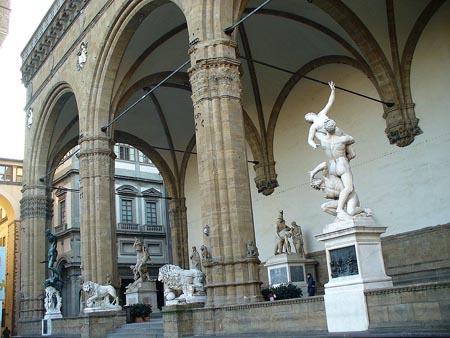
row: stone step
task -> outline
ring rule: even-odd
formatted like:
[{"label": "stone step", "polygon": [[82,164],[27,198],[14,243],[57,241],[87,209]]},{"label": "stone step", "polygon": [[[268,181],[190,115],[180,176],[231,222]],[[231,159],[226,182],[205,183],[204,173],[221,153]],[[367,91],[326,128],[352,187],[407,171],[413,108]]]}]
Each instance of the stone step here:
[{"label": "stone step", "polygon": [[109,334],[108,334],[107,338],[123,338],[138,337],[159,338],[163,338],[164,334],[163,329],[163,322],[162,318],[152,318],[149,322],[124,324],[124,325],[118,328]]}]

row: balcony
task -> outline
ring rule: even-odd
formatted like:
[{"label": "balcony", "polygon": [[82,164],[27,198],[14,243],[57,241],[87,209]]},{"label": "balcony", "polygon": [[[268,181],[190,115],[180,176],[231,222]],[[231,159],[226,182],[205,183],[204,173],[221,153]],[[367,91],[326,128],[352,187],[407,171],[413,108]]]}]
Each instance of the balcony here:
[{"label": "balcony", "polygon": [[140,230],[140,226],[139,224],[129,223],[118,223],[118,230],[127,231],[139,232]]},{"label": "balcony", "polygon": [[163,225],[139,224],[131,223],[118,223],[117,226],[117,230],[119,231],[126,232],[130,232],[149,233],[164,234],[165,230]]}]

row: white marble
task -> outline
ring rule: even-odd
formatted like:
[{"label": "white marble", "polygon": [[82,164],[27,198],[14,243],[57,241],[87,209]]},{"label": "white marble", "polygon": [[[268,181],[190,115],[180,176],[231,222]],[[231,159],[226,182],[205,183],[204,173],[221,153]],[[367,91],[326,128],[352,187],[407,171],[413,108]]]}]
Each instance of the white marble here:
[{"label": "white marble", "polygon": [[[392,278],[386,275],[382,253],[380,235],[385,232],[386,227],[377,225],[373,217],[354,217],[350,220],[336,222],[326,226],[321,234],[314,236],[320,241],[324,242],[326,253],[329,281],[325,286],[325,305],[329,332],[366,331],[369,326],[368,314],[364,291],[374,289],[393,287]],[[344,249],[353,248],[357,260],[344,260],[342,265],[347,273],[336,273],[336,262],[332,260],[333,250]],[[354,269],[349,270],[349,264],[353,265]]]},{"label": "white marble", "polygon": [[61,315],[62,298],[58,290],[51,286],[47,286],[45,290],[45,293],[44,306],[46,310],[44,317],[44,319],[52,319],[63,318],[62,313]]},{"label": "white marble", "polygon": [[[91,281],[83,282],[82,289],[86,294],[86,308],[82,310],[85,313],[99,312],[110,311],[119,311],[122,309],[119,303],[115,288],[111,285],[100,285],[96,283]],[[110,296],[113,300],[111,304]]]},{"label": "white marble", "polygon": [[204,286],[205,280],[205,276],[203,272],[197,269],[185,270],[177,266],[169,264],[162,266],[159,270],[158,280],[164,282],[164,293],[166,301],[166,306],[183,304],[184,303],[191,303],[206,302],[206,294]]}]

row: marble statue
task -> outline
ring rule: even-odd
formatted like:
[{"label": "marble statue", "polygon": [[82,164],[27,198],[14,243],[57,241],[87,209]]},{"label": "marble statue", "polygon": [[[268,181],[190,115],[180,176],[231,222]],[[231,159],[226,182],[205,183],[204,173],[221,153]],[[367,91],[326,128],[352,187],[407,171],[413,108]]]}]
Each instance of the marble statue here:
[{"label": "marble statue", "polygon": [[84,66],[87,61],[87,49],[88,43],[86,42],[82,42],[80,45],[80,46],[79,50],[77,54],[78,58],[77,63],[77,70],[80,71]]},{"label": "marble statue", "polygon": [[326,130],[326,134],[316,133],[316,137],[320,140],[322,149],[323,149],[328,159],[327,170],[330,177],[334,176],[340,179],[342,183],[342,188],[339,194],[338,201],[336,208],[336,212],[338,220],[347,220],[352,218],[345,210],[348,200],[354,190],[353,177],[347,155],[347,146],[354,143],[354,138],[347,134],[337,135],[335,134],[336,128],[335,120],[329,119],[324,122],[324,129]]},{"label": "marble statue", "polygon": [[138,287],[144,282],[150,281],[150,277],[148,273],[148,268],[147,263],[151,261],[151,258],[149,254],[146,246],[136,237],[133,246],[136,252],[136,264],[130,266],[134,276],[134,282],[126,286],[127,292],[137,291]]},{"label": "marble statue", "polygon": [[26,125],[28,129],[30,129],[33,123],[33,110],[34,109],[30,108],[27,113],[26,116]]},{"label": "marble statue", "polygon": [[[337,216],[338,200],[341,192],[344,187],[342,181],[339,177],[329,174],[327,161],[320,164],[310,172],[311,187],[317,190],[323,190],[325,199],[330,199],[331,201],[326,202],[321,205],[322,210],[330,215]],[[348,197],[345,206],[345,212],[350,216],[354,216],[360,214],[366,216],[371,215],[371,210],[367,208],[361,208],[357,193],[353,190]],[[323,175],[319,178],[315,178],[318,173]]]},{"label": "marble statue", "polygon": [[257,249],[256,245],[255,245],[253,240],[248,240],[247,243],[246,248],[247,246],[247,257],[258,257],[259,255],[258,249]]},{"label": "marble statue", "polygon": [[283,217],[283,210],[281,210],[280,212],[279,210],[279,214],[275,227],[275,232],[277,237],[277,241],[274,252],[275,255],[284,253],[285,252],[289,254],[291,253],[291,247],[289,241],[289,237],[291,237],[290,228],[291,227],[287,226]]},{"label": "marble statue", "polygon": [[175,305],[184,303],[205,302],[206,300],[206,295],[204,285],[205,281],[205,277],[204,273],[197,269],[185,270],[177,266],[169,264],[166,264],[159,269],[158,280],[164,283],[164,295],[166,299],[166,305]]},{"label": "marble statue", "polygon": [[[111,285],[100,285],[96,283],[91,281],[87,281],[82,284],[82,289],[87,295],[85,312],[107,311],[114,310],[121,310],[121,306],[119,304],[119,300],[117,296],[115,288]],[[113,301],[110,301],[110,297],[112,297]]]},{"label": "marble statue", "polygon": [[62,318],[61,309],[62,303],[62,299],[58,290],[51,286],[47,286],[45,290],[45,294],[44,305],[46,311],[45,314],[44,318],[46,319],[53,318]]},{"label": "marble statue", "polygon": [[205,261],[209,261],[211,258],[210,254],[207,247],[204,245],[201,246],[201,250],[202,260]]},{"label": "marble statue", "polygon": [[151,261],[151,257],[148,253],[148,250],[139,239],[135,238],[135,243],[134,241],[133,247],[135,248],[137,257],[136,258],[136,264],[130,267],[134,273],[134,277],[135,281],[137,280],[146,281],[150,279],[148,273],[147,263]]},{"label": "marble statue", "polygon": [[291,228],[290,233],[291,231],[292,240],[295,250],[295,252],[305,258],[305,255],[303,237],[301,228],[294,220],[291,224]]},{"label": "marble statue", "polygon": [[196,246],[193,246],[192,249],[193,250],[191,255],[190,257],[191,261],[191,265],[192,269],[196,269],[201,271],[201,260],[200,255],[196,248]]},{"label": "marble statue", "polygon": [[[328,114],[334,102],[335,98],[335,86],[334,82],[328,82],[331,89],[331,93],[328,101],[324,108],[317,114],[310,112],[305,115],[305,120],[311,124],[308,135],[308,143],[311,147],[315,149],[320,145],[315,142],[315,138],[319,138],[318,134],[326,135],[327,133],[324,127],[325,121],[329,119]],[[356,155],[351,144],[348,144],[346,150],[346,156],[349,160],[353,159]],[[337,136],[341,136],[345,134],[340,128],[336,127],[335,134]]]}]

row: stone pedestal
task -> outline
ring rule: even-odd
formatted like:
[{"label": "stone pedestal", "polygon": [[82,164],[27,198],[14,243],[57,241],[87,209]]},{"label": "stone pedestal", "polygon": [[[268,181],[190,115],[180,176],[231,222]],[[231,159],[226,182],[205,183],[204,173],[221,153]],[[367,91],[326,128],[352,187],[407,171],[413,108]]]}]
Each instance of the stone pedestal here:
[{"label": "stone pedestal", "polygon": [[374,289],[392,287],[392,278],[386,275],[381,247],[380,235],[385,232],[386,228],[378,225],[372,217],[356,217],[352,220],[336,222],[327,225],[321,234],[314,236],[320,241],[324,242],[325,246],[329,281],[325,286],[325,305],[329,332],[366,331],[369,326],[367,306],[364,291]]},{"label": "stone pedestal", "polygon": [[46,311],[44,316],[44,320],[50,319],[58,319],[63,318],[62,314],[60,310],[62,305],[62,299],[59,291],[52,286],[48,286],[47,288],[46,286],[45,293],[44,304]]},{"label": "stone pedestal", "polygon": [[126,297],[126,306],[138,303],[151,304],[153,313],[160,312],[157,302],[157,294],[156,281],[146,281],[144,282],[139,282],[134,286],[130,287],[125,293]]},{"label": "stone pedestal", "polygon": [[[50,319],[46,319],[44,318],[41,322],[41,335],[44,336],[48,336],[52,335],[52,320]],[[61,317],[62,319],[62,316]]]},{"label": "stone pedestal", "polygon": [[87,307],[83,309],[83,313],[86,314],[98,313],[107,312],[121,311],[122,309],[122,307],[118,305],[111,305],[107,306],[91,307]]},{"label": "stone pedestal", "polygon": [[317,262],[313,260],[303,258],[300,254],[294,253],[289,254],[283,253],[271,257],[266,261],[265,265],[268,271],[269,283],[272,286],[276,286],[280,284],[292,283],[301,288],[304,298],[307,294],[307,281],[306,274],[311,273],[315,279],[315,266]]}]

